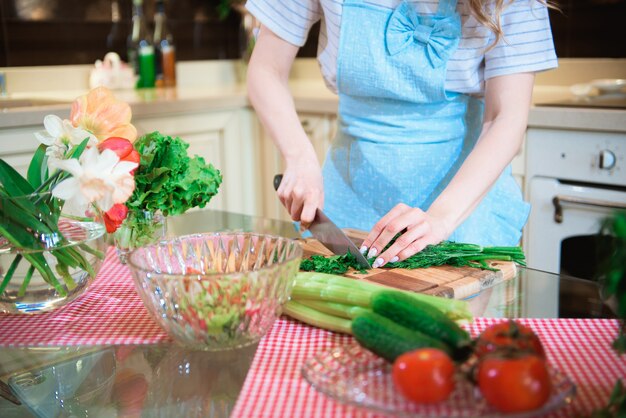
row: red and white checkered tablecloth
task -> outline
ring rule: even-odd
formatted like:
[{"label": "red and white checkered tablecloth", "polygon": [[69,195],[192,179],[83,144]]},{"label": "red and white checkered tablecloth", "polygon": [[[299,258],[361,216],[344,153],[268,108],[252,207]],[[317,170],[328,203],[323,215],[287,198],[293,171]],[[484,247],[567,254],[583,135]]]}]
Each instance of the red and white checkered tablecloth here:
[{"label": "red and white checkered tablecloth", "polygon": [[[305,361],[317,353],[326,349],[354,342],[351,337],[311,327],[291,319],[281,318],[261,342],[231,418],[270,417],[366,417],[381,416],[361,409],[339,403],[313,389],[301,376],[301,368]],[[545,347],[550,364],[566,374],[577,385],[577,395],[571,404],[552,413],[549,417],[565,417],[588,416],[591,411],[606,405],[613,387],[618,378],[626,378],[626,356],[619,358],[611,348],[611,344],[617,334],[618,324],[616,320],[593,319],[520,319],[523,323],[529,325],[540,337]],[[475,336],[488,325],[502,319],[477,318],[468,330]]]},{"label": "red and white checkered tablecloth", "polygon": [[132,276],[128,267],[120,264],[113,248],[111,248],[95,281],[86,293],[64,307],[54,312],[34,315],[18,315],[0,314],[0,346],[7,347],[36,346],[78,345],[143,344],[158,343],[171,340],[167,335],[149,315],[134,287]]},{"label": "red and white checkered tablecloth", "polygon": [[[130,270],[118,262],[115,252],[111,249],[96,280],[87,293],[58,311],[33,316],[0,314],[0,347],[75,345],[149,344],[171,341],[165,332],[151,318],[135,290]],[[284,317],[278,320],[268,334],[261,342],[232,416],[236,417],[292,417],[296,416],[317,417],[374,416],[366,411],[340,404],[317,392],[301,377],[300,369],[305,361],[322,350],[354,342],[351,337],[311,327]],[[577,394],[572,404],[550,415],[557,417],[586,416],[590,411],[606,404],[611,390],[618,377],[626,378],[626,356],[620,359],[610,347],[617,333],[619,323],[614,320],[584,319],[521,319],[538,333],[545,347],[551,364],[571,378],[577,384]],[[474,335],[500,319],[478,318],[468,328]]]}]

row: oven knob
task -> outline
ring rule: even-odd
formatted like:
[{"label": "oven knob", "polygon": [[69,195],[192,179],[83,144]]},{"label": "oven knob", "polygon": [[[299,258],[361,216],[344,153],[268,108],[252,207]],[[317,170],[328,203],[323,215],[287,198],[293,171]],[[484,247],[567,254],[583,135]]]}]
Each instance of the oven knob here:
[{"label": "oven knob", "polygon": [[609,170],[615,167],[616,162],[616,158],[615,154],[611,151],[605,149],[600,152],[599,161],[599,168]]}]

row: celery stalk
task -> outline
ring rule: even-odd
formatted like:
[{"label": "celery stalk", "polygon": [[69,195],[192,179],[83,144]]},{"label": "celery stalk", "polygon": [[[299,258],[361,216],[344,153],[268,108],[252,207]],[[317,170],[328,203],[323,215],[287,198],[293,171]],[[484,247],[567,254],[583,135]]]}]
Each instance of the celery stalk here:
[{"label": "celery stalk", "polygon": [[320,312],[346,319],[353,319],[360,314],[371,310],[357,306],[353,306],[340,303],[303,299],[296,302]]},{"label": "celery stalk", "polygon": [[[333,285],[333,289],[344,288],[344,293],[352,294],[359,293],[358,298],[364,300],[365,294],[369,294],[370,301],[374,292],[381,290],[390,290],[390,288],[361,280],[353,279],[341,276],[324,273],[314,272],[299,272],[296,276],[296,288],[302,288],[306,286],[308,289],[312,289],[314,284],[322,285],[324,287]],[[428,295],[395,289],[395,290],[409,295],[420,302],[426,303],[440,310],[450,318],[454,320],[466,320],[470,321],[474,318],[469,310],[467,301],[457,300]],[[311,290],[306,299],[322,299],[321,297],[315,297],[314,294],[320,294],[321,290],[317,289],[315,292]],[[336,298],[323,300],[348,304],[357,304]],[[357,305],[364,307],[369,307],[369,303]],[[341,293],[337,290],[335,290],[337,296]],[[299,297],[292,294],[293,298],[298,299]]]},{"label": "celery stalk", "polygon": [[293,318],[313,326],[337,332],[348,334],[352,334],[351,327],[351,321],[346,319],[323,313],[292,300],[289,300],[283,307],[283,312]]},{"label": "celery stalk", "polygon": [[303,282],[297,279],[291,294],[291,299],[306,299],[321,300],[359,306],[367,308],[371,303],[371,293],[362,291],[358,289],[329,284],[310,282]]}]

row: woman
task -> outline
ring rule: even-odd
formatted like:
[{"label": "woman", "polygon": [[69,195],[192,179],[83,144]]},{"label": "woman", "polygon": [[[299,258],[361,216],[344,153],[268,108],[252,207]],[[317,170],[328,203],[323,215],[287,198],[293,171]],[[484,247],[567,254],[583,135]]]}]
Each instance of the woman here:
[{"label": "woman", "polygon": [[[461,0],[419,1],[377,0],[248,0],[246,7],[262,24],[248,70],[248,92],[254,108],[285,159],[286,167],[278,195],[294,220],[309,224],[319,206],[340,226],[371,231],[360,250],[375,259],[373,268],[404,259],[422,250],[425,246],[449,240],[490,245],[517,245],[530,210],[512,176],[509,164],[521,146],[527,123],[535,72],[557,66],[546,6],[534,0],[515,0],[505,6],[501,0]],[[326,84],[339,94],[339,129],[321,170],[312,147],[299,122],[287,85],[289,72],[299,46],[303,45],[312,24],[322,19],[318,58]],[[383,252],[386,245],[399,234],[393,245]]]}]

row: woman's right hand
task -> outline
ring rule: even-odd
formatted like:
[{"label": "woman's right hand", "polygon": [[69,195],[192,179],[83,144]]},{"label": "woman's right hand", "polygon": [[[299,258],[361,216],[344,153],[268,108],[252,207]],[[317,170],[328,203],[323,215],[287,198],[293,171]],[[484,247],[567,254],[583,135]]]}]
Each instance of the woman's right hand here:
[{"label": "woman's right hand", "polygon": [[308,228],[315,216],[317,208],[323,208],[324,198],[322,173],[316,158],[317,157],[313,156],[309,160],[303,161],[288,163],[281,182],[277,190],[278,196],[281,202],[287,210],[294,221],[299,221],[303,229]]}]

